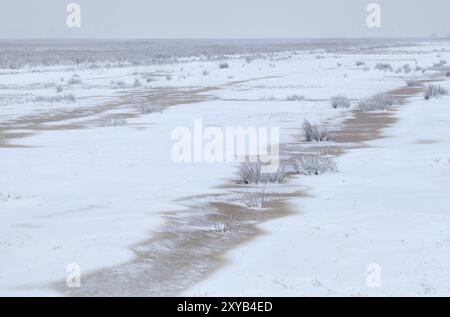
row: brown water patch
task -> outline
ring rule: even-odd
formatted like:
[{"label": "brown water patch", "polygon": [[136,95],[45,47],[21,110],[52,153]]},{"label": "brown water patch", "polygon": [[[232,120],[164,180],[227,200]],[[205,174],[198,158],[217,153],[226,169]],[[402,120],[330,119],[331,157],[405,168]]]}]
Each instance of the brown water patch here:
[{"label": "brown water patch", "polygon": [[[232,203],[223,202],[226,197],[222,197],[222,202],[211,202],[205,205],[199,205],[195,208],[190,208],[182,212],[168,212],[164,214],[165,223],[160,230],[151,239],[142,242],[132,247],[135,259],[128,263],[97,271],[83,276],[83,287],[76,289],[67,289],[63,283],[54,284],[54,288],[70,296],[173,296],[200,281],[226,263],[224,255],[227,251],[264,233],[258,225],[268,220],[290,215],[293,212],[286,199],[276,199],[271,202],[270,208],[258,210],[248,209]],[[227,232],[217,232],[214,227],[214,222],[219,223],[223,220],[230,222],[232,229]]]},{"label": "brown water patch", "polygon": [[[76,108],[58,110],[47,113],[33,114],[27,115],[13,120],[0,123],[0,147],[15,146],[12,141],[21,137],[30,136],[41,131],[79,129],[99,125],[99,118],[111,111],[116,111],[120,109],[126,109],[123,113],[111,115],[114,117],[119,117],[125,119],[134,118],[142,114],[140,108],[143,104],[148,103],[154,104],[163,108],[183,104],[190,104],[212,99],[214,97],[204,94],[210,91],[217,89],[217,87],[210,87],[187,90],[179,90],[153,89],[129,92],[116,101],[111,101],[101,105],[80,107]],[[28,130],[27,134],[14,133],[15,130]],[[69,121],[78,120],[76,124],[66,122]]]},{"label": "brown water patch", "polygon": [[[123,113],[112,115],[115,117],[125,119],[135,118],[142,115],[141,107],[146,104],[150,104],[164,108],[186,104],[191,104],[216,99],[216,97],[208,93],[221,88],[232,86],[237,84],[246,83],[263,79],[277,78],[279,76],[265,76],[236,81],[229,82],[220,86],[202,87],[162,88],[140,89],[122,92],[122,96],[116,100],[108,102],[104,104],[66,109],[62,109],[54,110],[37,114],[29,114],[13,120],[0,123],[0,148],[5,147],[25,147],[12,143],[13,140],[34,135],[36,133],[41,131],[78,129],[95,126],[99,126],[99,117],[106,114],[111,111],[115,111],[123,109]],[[24,133],[14,132],[17,130],[27,130],[30,132]],[[69,121],[78,120],[76,124],[66,122]]]},{"label": "brown water patch", "polygon": [[[363,147],[368,146],[364,143],[373,140],[383,138],[381,134],[383,129],[393,126],[398,120],[395,115],[399,105],[400,106],[406,104],[408,98],[419,95],[425,91],[423,85],[418,87],[402,87],[386,92],[386,94],[393,96],[396,100],[398,105],[387,111],[377,112],[363,112],[359,110],[353,111],[352,117],[346,120],[343,124],[343,128],[333,132],[333,140],[338,144],[346,144],[348,145],[343,147]],[[418,81],[423,84],[444,80],[441,73],[434,77]]]}]

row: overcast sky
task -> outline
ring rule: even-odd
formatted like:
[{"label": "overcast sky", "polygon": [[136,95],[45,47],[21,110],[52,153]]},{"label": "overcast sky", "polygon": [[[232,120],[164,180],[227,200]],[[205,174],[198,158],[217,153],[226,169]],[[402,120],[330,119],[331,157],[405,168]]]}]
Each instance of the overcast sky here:
[{"label": "overcast sky", "polygon": [[[450,0],[380,0],[376,1],[354,0],[161,0],[77,0],[73,1],[59,0],[0,0],[0,38],[312,38],[335,37],[401,37],[405,36],[418,37],[434,35],[445,36],[450,34]],[[382,10],[382,24],[380,29],[369,29],[366,24],[366,5],[371,2],[380,3]],[[82,24],[80,29],[69,29],[66,24],[67,13],[65,8],[71,1],[81,5]]]}]

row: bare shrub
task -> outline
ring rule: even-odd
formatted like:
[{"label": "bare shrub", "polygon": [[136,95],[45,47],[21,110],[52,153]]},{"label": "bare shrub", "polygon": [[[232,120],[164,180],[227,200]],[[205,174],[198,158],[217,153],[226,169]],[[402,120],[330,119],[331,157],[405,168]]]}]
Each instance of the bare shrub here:
[{"label": "bare shrub", "polygon": [[361,60],[359,60],[355,62],[356,64],[356,66],[361,66],[365,65],[365,62]]},{"label": "bare shrub", "polygon": [[63,92],[63,87],[59,85],[57,87],[56,85],[56,89],[55,87],[57,93],[59,93]]},{"label": "bare shrub", "polygon": [[351,104],[351,100],[347,97],[343,95],[339,95],[332,97],[330,100],[332,107],[336,109],[337,108],[349,108]]},{"label": "bare shrub", "polygon": [[369,112],[372,111],[379,111],[386,110],[395,103],[395,99],[393,96],[386,94],[378,94],[371,97],[363,99],[358,102],[358,106],[361,111]]},{"label": "bare shrub", "polygon": [[426,86],[424,94],[424,98],[427,100],[429,100],[433,98],[438,98],[441,96],[448,95],[448,91],[447,89],[440,86],[441,85],[435,85],[431,84]]},{"label": "bare shrub", "polygon": [[276,172],[270,173],[264,173],[262,164],[259,162],[241,162],[237,169],[237,173],[239,178],[238,182],[242,184],[279,183],[283,183],[286,177],[286,175],[284,167],[279,167]]},{"label": "bare shrub", "polygon": [[288,101],[301,101],[305,100],[305,97],[302,95],[297,94],[293,94],[288,96],[287,96],[285,100]]},{"label": "bare shrub", "polygon": [[316,142],[325,141],[330,141],[331,139],[331,135],[329,131],[325,128],[319,126],[315,124],[311,124],[308,120],[304,120],[303,127],[303,131],[306,141],[309,142],[318,141]]},{"label": "bare shrub", "polygon": [[202,76],[207,76],[211,74],[206,70],[205,71],[204,70],[202,74],[204,75]]},{"label": "bare shrub", "polygon": [[307,154],[302,154],[298,155],[293,158],[293,167],[294,171],[298,174],[305,175],[321,175],[321,174],[334,172],[337,170],[334,162],[329,158],[325,156],[318,154],[313,154],[309,153]]},{"label": "bare shrub", "polygon": [[225,62],[224,63],[220,63],[219,65],[219,69],[225,69],[229,68],[229,64]]},{"label": "bare shrub", "polygon": [[214,231],[220,233],[225,233],[230,231],[234,229],[235,219],[234,215],[229,215],[227,216],[216,216],[211,219],[212,222],[214,227]]},{"label": "bare shrub", "polygon": [[375,65],[375,69],[382,71],[388,71],[392,72],[393,71],[393,67],[390,64],[386,63],[379,63]]},{"label": "bare shrub", "polygon": [[126,119],[120,118],[114,118],[111,116],[104,118],[100,121],[100,127],[110,127],[125,126],[127,123]]},{"label": "bare shrub", "polygon": [[250,208],[267,208],[269,202],[271,197],[269,193],[268,194],[264,188],[262,190],[255,192],[250,192],[244,191],[240,193],[239,194],[240,203],[245,207]]}]

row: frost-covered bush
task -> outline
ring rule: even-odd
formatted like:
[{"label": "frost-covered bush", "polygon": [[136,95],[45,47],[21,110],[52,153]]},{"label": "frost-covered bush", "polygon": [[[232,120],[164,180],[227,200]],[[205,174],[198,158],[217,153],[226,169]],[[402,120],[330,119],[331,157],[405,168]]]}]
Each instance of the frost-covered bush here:
[{"label": "frost-covered bush", "polygon": [[421,80],[420,82],[419,80],[414,78],[411,78],[406,80],[406,83],[408,87],[418,87],[422,86]]},{"label": "frost-covered bush", "polygon": [[63,92],[63,87],[59,85],[57,87],[56,85],[56,89],[55,87],[57,93],[59,93]]},{"label": "frost-covered bush", "polygon": [[274,96],[261,96],[256,100],[261,101],[273,101],[280,100],[278,99]]},{"label": "frost-covered bush", "polygon": [[448,62],[444,60],[440,60],[438,63],[434,63],[433,66],[436,67],[441,67],[446,65],[447,63]]},{"label": "frost-covered bush", "polygon": [[409,64],[407,64],[403,65],[404,66],[398,68],[396,72],[396,73],[400,73],[402,72],[406,73],[410,73],[412,70]]},{"label": "frost-covered bush", "polygon": [[134,81],[133,86],[134,88],[138,88],[138,87],[142,86],[142,82],[137,78],[135,78]]},{"label": "frost-covered bush", "polygon": [[302,95],[297,94],[293,94],[288,96],[287,96],[285,100],[288,101],[301,101],[305,100],[305,97]]},{"label": "frost-covered bush", "polygon": [[70,78],[67,82],[68,85],[74,85],[81,84],[82,82],[82,81],[79,76],[75,74],[74,76]]},{"label": "frost-covered bush", "polygon": [[368,98],[362,99],[358,102],[358,106],[360,110],[365,112],[386,110],[395,103],[395,99],[393,96],[386,94],[378,94]]},{"label": "frost-covered bush", "polygon": [[347,97],[343,95],[339,95],[332,97],[330,100],[331,106],[336,109],[337,108],[349,108],[351,104],[351,100]]},{"label": "frost-covered bush", "polygon": [[0,94],[0,105],[9,105],[14,103],[17,104],[22,103],[26,101],[30,101],[30,98],[32,98],[32,95],[23,93],[22,94],[18,94],[14,93],[14,94],[7,93],[4,93]]},{"label": "frost-covered bush", "polygon": [[163,109],[161,106],[157,105],[145,105],[141,107],[142,114],[162,113]]},{"label": "frost-covered bush", "polygon": [[336,172],[336,166],[332,159],[328,157],[317,154],[301,154],[293,157],[293,168],[296,173],[302,175],[320,175],[325,173],[329,173]]},{"label": "frost-covered bush", "polygon": [[266,192],[264,188],[259,191],[255,192],[250,192],[244,191],[240,193],[239,194],[240,203],[245,207],[250,208],[267,208],[269,202],[271,197],[269,193]]},{"label": "frost-covered bush", "polygon": [[123,81],[122,80],[116,81],[112,80],[110,83],[110,85],[114,88],[123,89],[127,87],[127,84]]},{"label": "frost-covered bush", "polygon": [[283,183],[285,179],[286,175],[284,167],[279,167],[276,172],[270,173],[264,173],[262,164],[259,162],[242,162],[238,167],[237,172],[239,179],[239,183],[244,184],[249,184],[272,183]]},{"label": "frost-covered bush", "polygon": [[359,60],[355,62],[356,64],[356,66],[361,66],[365,65],[365,62],[361,60]]},{"label": "frost-covered bush", "polygon": [[104,118],[100,121],[100,127],[112,127],[121,126],[125,126],[127,123],[126,119],[120,118],[114,118],[111,116]]},{"label": "frost-covered bush", "polygon": [[424,98],[427,100],[429,100],[433,98],[438,98],[441,96],[448,95],[448,91],[447,89],[440,86],[441,85],[435,85],[431,84],[426,86],[424,94]]},{"label": "frost-covered bush", "polygon": [[219,65],[219,69],[224,69],[229,68],[229,64],[225,62],[224,63],[220,63]]},{"label": "frost-covered bush", "polygon": [[315,124],[311,124],[308,120],[304,120],[303,127],[302,126],[304,136],[306,141],[309,142],[318,141],[316,142],[325,141],[330,141],[331,139],[331,135],[329,131],[325,128],[319,126]]},{"label": "frost-covered bush", "polygon": [[375,69],[382,71],[388,71],[392,72],[393,70],[392,66],[390,64],[386,63],[379,63],[375,65]]}]

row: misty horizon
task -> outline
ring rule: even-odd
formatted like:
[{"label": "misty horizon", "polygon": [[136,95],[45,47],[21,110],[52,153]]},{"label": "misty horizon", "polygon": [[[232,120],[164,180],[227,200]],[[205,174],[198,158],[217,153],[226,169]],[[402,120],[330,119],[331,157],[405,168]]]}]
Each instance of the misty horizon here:
[{"label": "misty horizon", "polygon": [[[198,39],[322,39],[419,38],[450,37],[450,22],[445,14],[450,11],[450,2],[444,0],[416,1],[399,0],[394,2],[385,0],[374,1],[358,0],[349,0],[344,3],[330,0],[320,0],[313,2],[286,0],[277,1],[265,0],[248,0],[243,3],[236,0],[210,2],[202,0],[183,1],[179,0],[169,0],[164,2],[132,0],[127,3],[112,3],[105,0],[89,1],[85,0],[71,1],[45,0],[34,2],[19,0],[0,4],[0,39]],[[72,2],[78,3],[81,8],[81,28],[70,28],[66,25],[67,5]],[[367,15],[367,5],[374,2],[381,6],[381,26],[377,28],[369,28],[366,24]]]}]

